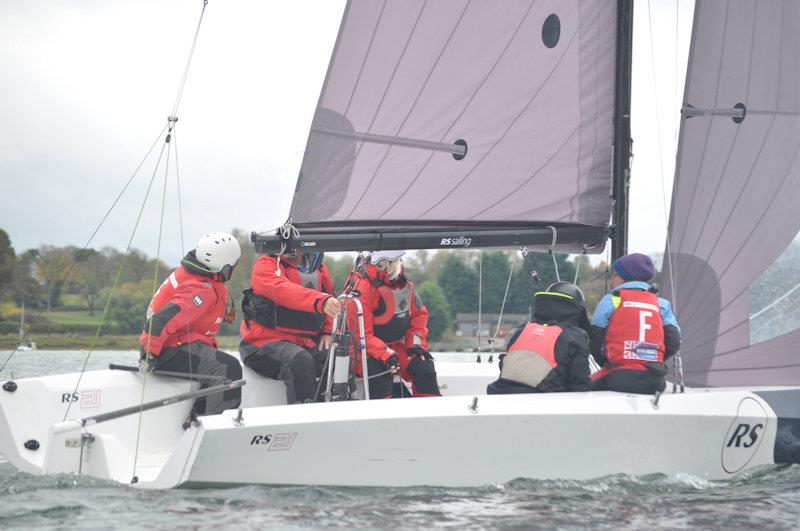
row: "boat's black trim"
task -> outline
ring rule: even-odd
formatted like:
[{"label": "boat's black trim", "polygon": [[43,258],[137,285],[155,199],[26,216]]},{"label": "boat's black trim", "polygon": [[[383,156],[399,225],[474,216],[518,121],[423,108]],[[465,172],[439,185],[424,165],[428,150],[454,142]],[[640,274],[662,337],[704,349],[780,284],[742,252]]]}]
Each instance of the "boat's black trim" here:
[{"label": "boat's black trim", "polygon": [[434,222],[396,221],[383,223],[372,221],[356,221],[347,223],[326,222],[295,224],[300,235],[284,242],[277,233],[251,233],[251,239],[258,253],[275,254],[281,251],[282,245],[286,244],[283,252],[304,251],[318,252],[337,251],[485,248],[495,247],[527,247],[533,250],[547,250],[552,247],[556,253],[601,253],[608,237],[607,227],[567,223],[471,222],[455,223],[451,221]]},{"label": "boat's black trim", "polygon": [[764,391],[755,391],[754,394],[766,401],[777,417],[777,430],[774,447],[774,463],[800,463],[800,389],[790,389],[788,390]]}]

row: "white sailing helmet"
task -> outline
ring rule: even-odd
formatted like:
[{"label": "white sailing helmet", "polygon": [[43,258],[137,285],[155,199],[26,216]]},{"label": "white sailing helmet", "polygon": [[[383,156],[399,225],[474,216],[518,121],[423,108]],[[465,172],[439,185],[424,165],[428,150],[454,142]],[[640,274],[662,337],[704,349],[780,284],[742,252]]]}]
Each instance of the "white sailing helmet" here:
[{"label": "white sailing helmet", "polygon": [[383,250],[379,251],[372,251],[367,255],[371,263],[375,264],[379,261],[384,259],[390,262],[393,262],[403,257],[406,251],[402,250]]},{"label": "white sailing helmet", "polygon": [[241,255],[241,251],[239,243],[233,235],[223,232],[212,232],[201,237],[197,244],[195,253],[197,260],[211,271],[216,273],[222,271],[225,266],[233,267],[239,259]]}]

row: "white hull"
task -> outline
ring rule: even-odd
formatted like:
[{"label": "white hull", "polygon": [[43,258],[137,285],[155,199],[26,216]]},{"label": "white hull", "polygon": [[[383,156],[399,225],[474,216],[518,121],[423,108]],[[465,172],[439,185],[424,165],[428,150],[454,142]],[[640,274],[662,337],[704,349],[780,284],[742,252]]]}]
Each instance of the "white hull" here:
[{"label": "white hull", "polygon": [[[724,479],[751,468],[775,463],[776,450],[786,447],[786,427],[799,417],[781,418],[783,439],[776,447],[779,418],[772,406],[800,405],[800,388],[688,390],[685,394],[664,394],[656,407],[652,397],[609,392],[485,396],[481,392],[496,373],[496,365],[436,364],[451,397],[362,401],[297,405],[251,406],[284,401],[282,385],[247,372],[242,425],[236,425],[236,410],[201,418],[198,426],[181,429],[191,402],[175,404],[143,413],[135,474],[141,487],[166,488],[184,485],[297,484],[381,486],[431,485],[468,486],[506,482],[519,477],[539,479],[584,479],[613,474],[686,473],[709,479]],[[141,375],[115,371],[95,371],[84,374],[79,391],[72,396],[77,374],[18,380],[15,392],[0,391],[0,453],[21,470],[36,474],[76,472],[128,483],[133,476],[138,414],[84,428],[93,437],[81,446],[81,430],[75,422],[62,423],[67,395],[74,401],[68,417],[81,418],[139,403],[142,399]],[[145,386],[145,401],[188,391],[189,383],[150,375]],[[24,447],[26,440],[36,440],[40,447],[33,451]]]}]

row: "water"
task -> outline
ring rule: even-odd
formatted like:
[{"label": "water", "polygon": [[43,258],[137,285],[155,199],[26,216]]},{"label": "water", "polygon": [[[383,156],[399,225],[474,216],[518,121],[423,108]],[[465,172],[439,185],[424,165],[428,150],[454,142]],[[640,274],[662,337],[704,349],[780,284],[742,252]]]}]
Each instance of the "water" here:
[{"label": "water", "polygon": [[[378,488],[250,486],[226,489],[143,491],[123,485],[70,475],[35,476],[19,473],[0,459],[0,527],[83,528],[134,527],[167,528],[192,528],[273,526],[283,528],[329,527],[381,528],[458,527],[508,527],[546,529],[563,528],[639,529],[651,527],[721,529],[725,528],[800,529],[800,466],[769,467],[728,481],[710,482],[689,475],[633,477],[622,475],[587,481],[534,481],[521,479],[502,485],[489,485],[477,488]],[[15,354],[12,364],[17,378],[80,369],[86,353],[64,352],[25,352]],[[108,363],[135,363],[136,352],[99,352],[92,355],[88,367],[92,369],[107,367]],[[474,354],[451,354],[437,359],[473,361]],[[0,361],[9,353],[0,351]]]}]

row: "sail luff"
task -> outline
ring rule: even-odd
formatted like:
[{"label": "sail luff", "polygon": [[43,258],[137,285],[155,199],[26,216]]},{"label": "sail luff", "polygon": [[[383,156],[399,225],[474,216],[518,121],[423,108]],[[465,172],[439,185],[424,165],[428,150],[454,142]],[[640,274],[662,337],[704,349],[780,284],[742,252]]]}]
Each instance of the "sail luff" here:
[{"label": "sail luff", "polygon": [[775,385],[800,383],[800,312],[800,292],[792,288],[799,283],[800,221],[793,213],[800,200],[800,67],[800,5],[793,1],[757,2],[753,0],[697,1],[684,100],[665,269],[665,295],[678,298],[677,315],[683,326],[684,364],[688,385]]}]

